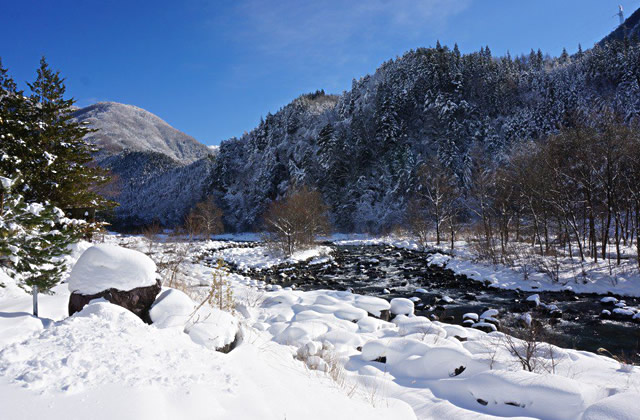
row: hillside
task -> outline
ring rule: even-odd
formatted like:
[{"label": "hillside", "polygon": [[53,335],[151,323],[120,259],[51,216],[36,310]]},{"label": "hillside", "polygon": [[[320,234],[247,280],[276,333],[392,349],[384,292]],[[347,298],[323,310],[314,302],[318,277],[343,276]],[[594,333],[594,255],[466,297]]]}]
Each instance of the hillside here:
[{"label": "hillside", "polygon": [[111,188],[115,193],[115,200],[120,204],[115,210],[114,224],[118,228],[135,228],[157,222],[164,226],[174,226],[181,225],[187,212],[199,201],[203,199],[208,188],[215,159],[209,156],[187,165],[182,164],[160,153],[150,152],[125,152],[105,159],[100,164],[115,175]]},{"label": "hillside", "polygon": [[565,53],[555,58],[546,57],[540,50],[521,57],[494,57],[488,47],[464,56],[454,47],[421,48],[384,63],[375,73],[354,81],[351,89],[338,96],[328,96],[321,92],[300,97],[274,114],[269,114],[251,133],[222,142],[217,158],[213,191],[225,213],[227,226],[240,231],[260,228],[262,214],[268,204],[284,194],[292,184],[306,184],[321,191],[330,208],[333,224],[342,231],[381,232],[402,224],[408,200],[416,191],[416,169],[433,155],[454,172],[464,192],[470,188],[474,170],[489,162],[498,163],[507,157],[512,147],[524,141],[539,139],[563,126],[570,126],[578,121],[596,124],[598,117],[609,111],[628,121],[636,120],[640,114],[640,45],[613,41],[573,55]]},{"label": "hillside", "polygon": [[631,16],[625,20],[625,22],[609,35],[604,38],[602,42],[608,42],[614,40],[624,40],[625,38],[632,39],[635,37],[640,37],[640,9],[637,9]]}]

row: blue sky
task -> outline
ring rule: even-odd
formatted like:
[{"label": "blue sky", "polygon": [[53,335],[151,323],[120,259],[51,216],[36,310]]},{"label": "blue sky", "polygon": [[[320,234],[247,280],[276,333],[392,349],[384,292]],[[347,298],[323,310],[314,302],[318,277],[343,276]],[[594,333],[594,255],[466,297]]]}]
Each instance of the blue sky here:
[{"label": "blue sky", "polygon": [[0,0],[0,22],[3,32],[0,42],[0,56],[18,83],[32,80],[41,54],[67,78],[67,91],[82,106],[105,100],[134,104],[155,113],[172,125],[206,144],[214,144],[252,129],[267,112],[275,112],[300,94],[323,88],[332,94],[350,88],[351,80],[372,72],[383,62],[412,48],[435,45],[437,40],[451,47],[456,41],[464,53],[488,44],[495,55],[527,53],[532,47],[557,56],[564,46],[573,53],[580,42],[586,49],[615,28],[618,20],[613,17],[620,2],[629,16],[640,4],[640,0],[534,0],[379,0],[325,1],[284,0],[276,1],[244,0],[100,1]]}]

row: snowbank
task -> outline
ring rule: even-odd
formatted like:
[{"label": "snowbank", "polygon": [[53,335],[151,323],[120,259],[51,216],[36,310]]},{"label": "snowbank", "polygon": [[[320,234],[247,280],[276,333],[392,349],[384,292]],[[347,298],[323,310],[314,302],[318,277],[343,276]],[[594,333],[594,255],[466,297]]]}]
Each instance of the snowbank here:
[{"label": "snowbank", "polygon": [[156,328],[184,327],[191,316],[193,315],[196,305],[190,297],[180,290],[174,289],[165,289],[156,299],[149,312],[150,318]]},{"label": "snowbank", "polygon": [[211,260],[223,259],[225,261],[236,265],[241,269],[263,269],[285,263],[295,263],[315,259],[318,264],[321,257],[325,261],[329,261],[331,248],[327,246],[317,246],[309,249],[296,252],[290,257],[284,257],[275,253],[266,246],[259,246],[248,248],[229,248],[218,251],[213,254]]}]

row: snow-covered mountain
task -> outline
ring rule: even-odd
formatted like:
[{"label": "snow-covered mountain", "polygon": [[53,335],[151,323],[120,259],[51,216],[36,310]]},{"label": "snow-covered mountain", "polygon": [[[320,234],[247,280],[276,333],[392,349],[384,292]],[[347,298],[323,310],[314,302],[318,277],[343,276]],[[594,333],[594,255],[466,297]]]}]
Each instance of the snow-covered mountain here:
[{"label": "snow-covered mountain", "polygon": [[135,106],[111,102],[102,102],[77,110],[74,116],[80,121],[86,121],[99,131],[87,135],[87,140],[96,145],[99,150],[94,156],[98,165],[108,170],[112,177],[112,183],[106,188],[109,198],[120,204],[115,210],[114,226],[122,228],[133,228],[157,222],[167,226],[173,226],[181,224],[185,215],[194,204],[204,196],[204,192],[209,186],[216,148],[211,148],[199,142],[192,137],[172,127],[156,115]]},{"label": "snow-covered mountain", "polygon": [[115,155],[125,151],[149,151],[163,154],[183,164],[187,164],[205,157],[211,153],[210,149],[190,136],[174,128],[157,116],[145,110],[132,105],[128,105],[114,102],[100,102],[78,110],[74,115],[78,120],[90,122],[90,127],[100,130],[87,136],[87,139],[100,148],[97,157],[98,161],[108,156]]},{"label": "snow-covered mountain", "polygon": [[[257,127],[240,137],[223,141],[217,156],[213,194],[224,212],[226,225],[240,231],[260,229],[261,216],[271,202],[285,195],[290,186],[304,184],[321,192],[330,212],[334,226],[341,231],[382,232],[403,224],[408,203],[421,187],[417,181],[417,169],[434,157],[453,172],[464,197],[473,188],[473,172],[481,169],[485,160],[499,166],[506,161],[511,150],[524,142],[543,138],[561,127],[570,127],[581,121],[596,125],[608,109],[627,122],[640,121],[640,44],[632,39],[622,42],[613,33],[611,39],[571,55],[565,51],[557,58],[546,56],[539,50],[526,55],[495,57],[487,46],[474,53],[461,54],[457,47],[419,48],[382,64],[374,73],[353,81],[351,89],[338,96],[325,95],[323,91],[301,96],[274,114],[268,114]],[[640,20],[640,12],[636,12],[625,24],[631,32]]]}]

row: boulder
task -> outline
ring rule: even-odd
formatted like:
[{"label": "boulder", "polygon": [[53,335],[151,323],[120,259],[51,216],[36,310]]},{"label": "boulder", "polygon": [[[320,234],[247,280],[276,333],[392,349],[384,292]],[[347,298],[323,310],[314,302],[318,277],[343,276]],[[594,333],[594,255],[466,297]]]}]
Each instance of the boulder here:
[{"label": "boulder", "polygon": [[161,289],[161,284],[158,279],[153,286],[148,286],[136,288],[128,291],[122,291],[112,288],[96,294],[86,295],[74,292],[70,296],[68,308],[70,316],[80,311],[91,301],[95,299],[103,298],[113,304],[118,305],[129,310],[138,316],[146,323],[151,324],[151,319],[149,315],[149,311]]},{"label": "boulder", "polygon": [[635,313],[632,309],[628,308],[615,308],[612,312],[611,318],[615,320],[625,321],[630,320],[632,319],[635,314]]},{"label": "boulder", "polygon": [[128,309],[146,322],[151,323],[149,311],[161,289],[161,284],[157,277],[155,263],[143,253],[114,245],[100,244],[87,249],[78,260],[71,272],[68,286],[71,293],[69,301],[69,316],[79,311],[92,300],[102,298],[112,303]]}]

